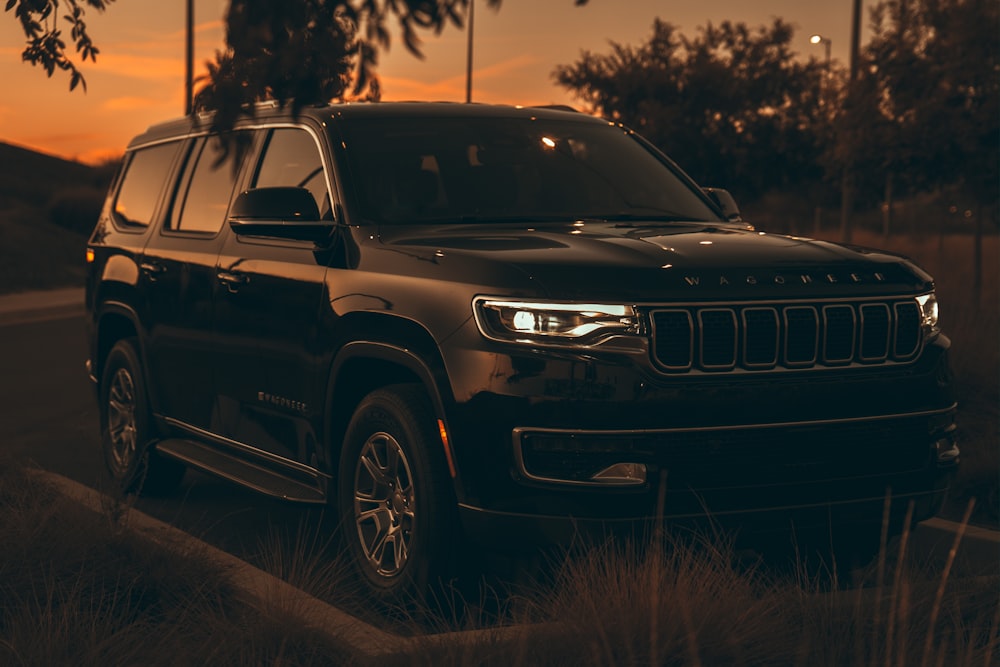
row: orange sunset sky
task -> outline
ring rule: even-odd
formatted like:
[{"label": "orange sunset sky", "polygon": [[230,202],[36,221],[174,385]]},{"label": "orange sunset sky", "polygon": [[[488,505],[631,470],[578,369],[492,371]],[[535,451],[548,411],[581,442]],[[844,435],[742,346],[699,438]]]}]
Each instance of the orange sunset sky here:
[{"label": "orange sunset sky", "polygon": [[[87,10],[87,26],[100,51],[97,62],[83,64],[88,90],[68,92],[68,76],[46,77],[42,70],[20,62],[24,36],[10,11],[0,21],[0,140],[71,159],[92,162],[119,155],[130,138],[151,124],[183,113],[184,0],[117,0],[104,14]],[[584,7],[574,7],[572,0],[504,0],[498,13],[487,9],[485,0],[476,0],[473,101],[518,104],[576,103],[570,94],[555,85],[550,77],[555,65],[573,63],[582,51],[607,52],[609,40],[635,45],[649,37],[654,17],[676,24],[687,36],[708,22],[743,21],[754,27],[781,16],[797,28],[793,48],[801,58],[824,58],[823,48],[809,43],[809,35],[819,32],[832,40],[833,59],[847,62],[852,1],[741,0],[592,0]],[[424,34],[424,60],[414,58],[397,38],[381,57],[379,69],[384,100],[465,100],[466,34],[450,25],[438,36]],[[223,43],[222,18],[227,4],[226,0],[195,0],[195,52],[196,74]]]}]

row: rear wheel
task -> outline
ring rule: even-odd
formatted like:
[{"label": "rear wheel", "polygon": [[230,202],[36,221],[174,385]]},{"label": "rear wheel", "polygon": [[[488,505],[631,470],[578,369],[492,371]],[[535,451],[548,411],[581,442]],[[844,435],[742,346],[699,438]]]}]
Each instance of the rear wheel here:
[{"label": "rear wheel", "polygon": [[100,389],[100,414],[103,452],[106,465],[115,482],[124,493],[168,493],[179,485],[185,470],[182,464],[160,457],[150,446],[152,435],[148,399],[134,339],[123,339],[115,344],[109,354],[104,367]]},{"label": "rear wheel", "polygon": [[456,524],[456,505],[450,479],[447,474],[442,445],[435,426],[436,418],[424,390],[419,385],[396,385],[374,391],[363,399],[355,411],[346,433],[339,468],[339,500],[344,534],[354,563],[361,577],[375,596],[386,602],[407,602],[425,600],[431,587],[454,575]]}]

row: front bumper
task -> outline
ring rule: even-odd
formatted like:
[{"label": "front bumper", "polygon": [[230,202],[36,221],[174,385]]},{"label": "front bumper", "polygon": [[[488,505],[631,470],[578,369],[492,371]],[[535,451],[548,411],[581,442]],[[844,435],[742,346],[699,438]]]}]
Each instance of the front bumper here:
[{"label": "front bumper", "polygon": [[512,534],[520,542],[564,542],[583,533],[617,531],[660,522],[769,530],[783,526],[843,522],[881,522],[887,497],[894,517],[901,518],[912,499],[915,521],[930,517],[939,509],[958,463],[954,404],[947,362],[948,339],[940,337],[912,365],[838,372],[673,378],[656,377],[622,361],[546,356],[494,357],[493,367],[518,371],[495,374],[487,390],[465,392],[471,399],[453,405],[447,419],[459,473],[456,486],[464,529],[475,540],[503,545]]}]

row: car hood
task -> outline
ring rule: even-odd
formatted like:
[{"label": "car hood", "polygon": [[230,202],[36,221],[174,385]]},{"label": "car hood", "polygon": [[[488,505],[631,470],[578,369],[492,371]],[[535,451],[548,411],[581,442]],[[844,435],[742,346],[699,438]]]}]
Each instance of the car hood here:
[{"label": "car hood", "polygon": [[444,225],[412,227],[396,226],[380,229],[381,243],[409,253],[426,253],[443,269],[454,263],[464,271],[499,262],[519,268],[550,298],[649,301],[671,300],[789,298],[918,292],[932,288],[932,278],[906,259],[889,253],[805,238],[759,232],[745,225],[718,223],[618,223],[582,221],[571,223]]}]

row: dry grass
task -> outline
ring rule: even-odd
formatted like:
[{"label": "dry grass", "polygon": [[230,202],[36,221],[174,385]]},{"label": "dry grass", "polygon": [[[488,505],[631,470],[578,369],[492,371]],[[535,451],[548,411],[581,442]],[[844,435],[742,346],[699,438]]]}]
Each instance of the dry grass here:
[{"label": "dry grass", "polygon": [[110,515],[101,517],[54,493],[49,487],[17,466],[5,463],[0,464],[0,664],[33,666],[80,665],[169,665],[192,664],[235,665],[266,664],[320,665],[345,662],[345,655],[327,638],[300,628],[279,615],[254,613],[236,597],[227,571],[194,554],[177,554],[133,535]]},{"label": "dry grass", "polygon": [[614,667],[620,665],[706,666],[753,665],[800,667],[907,667],[911,665],[988,666],[997,655],[1000,606],[995,598],[999,579],[952,580],[946,570],[929,577],[915,564],[907,562],[904,540],[887,549],[884,556],[863,575],[866,586],[850,591],[830,590],[828,575],[799,571],[781,575],[763,566],[737,565],[732,550],[716,541],[668,540],[658,544],[601,545],[565,563],[552,586],[537,590],[516,620],[524,624],[516,632],[494,629],[445,646],[428,638],[416,644],[420,648],[402,665],[497,665]]},{"label": "dry grass", "polygon": [[[738,559],[729,545],[716,539],[658,537],[647,543],[609,543],[595,546],[556,564],[551,576],[505,596],[503,614],[419,612],[420,621],[437,618],[436,633],[478,627],[484,630],[445,638],[424,635],[410,640],[411,651],[378,664],[508,666],[726,665],[903,667],[910,665],[989,666],[998,654],[998,576],[970,581],[951,578],[949,565],[930,574],[910,558],[906,534],[861,576],[863,588],[831,592],[830,578],[819,571],[774,569],[761,563]],[[281,611],[257,613],[242,605],[225,570],[191,553],[167,552],[126,530],[128,509],[110,502],[101,517],[67,501],[16,466],[0,464],[0,665],[122,664],[319,665],[365,663],[363,656],[351,655],[327,637],[305,629]],[[316,522],[308,521],[287,532],[277,532],[261,547],[257,561],[317,596],[358,601],[331,549]]]}]

